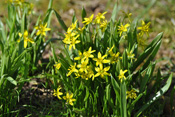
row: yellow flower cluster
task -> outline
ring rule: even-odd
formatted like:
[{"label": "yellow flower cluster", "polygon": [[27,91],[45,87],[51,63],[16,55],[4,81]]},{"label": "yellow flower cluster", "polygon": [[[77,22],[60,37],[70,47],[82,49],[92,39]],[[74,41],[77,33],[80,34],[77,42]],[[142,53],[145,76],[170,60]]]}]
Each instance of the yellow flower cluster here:
[{"label": "yellow flower cluster", "polygon": [[89,64],[89,60],[90,58],[94,58],[94,55],[92,53],[96,52],[95,51],[94,49],[93,51],[91,46],[88,50],[89,51],[84,51],[83,53],[79,52],[79,57],[75,57],[75,60],[80,60],[80,63],[82,63],[77,65],[75,62],[74,65],[71,65],[68,70],[70,71],[67,73],[67,76],[69,76],[74,72],[76,76],[76,78],[82,77],[80,78],[87,80],[90,78],[94,78],[94,73],[90,65]]},{"label": "yellow flower cluster", "polygon": [[80,36],[76,30],[77,23],[77,19],[73,24],[72,22],[72,25],[68,28],[66,33],[65,36],[64,40],[63,41],[64,43],[69,45],[69,49],[70,51],[73,46],[73,49],[75,49],[75,45],[81,42],[79,41],[81,40],[78,40],[79,35]]},{"label": "yellow flower cluster", "polygon": [[[25,30],[24,34],[20,33],[18,33],[18,34],[20,38],[20,39],[17,40],[17,42],[21,42],[20,41],[22,38],[24,41],[24,48],[27,48],[28,42],[33,43],[34,43],[34,40],[30,38],[27,30]],[[47,23],[43,26],[44,25],[37,26],[34,28],[38,30],[37,34],[35,35],[42,35],[46,36],[46,33],[44,32],[51,30],[50,28],[45,28],[47,27]]]},{"label": "yellow flower cluster", "polygon": [[[73,102],[77,100],[75,99],[73,99],[73,93],[67,92],[65,96],[63,96],[63,99],[66,100],[66,102],[70,104],[72,106],[73,106]],[[64,94],[63,93],[59,91],[62,89],[60,85],[57,89],[57,90],[54,89],[53,97],[54,96],[55,96],[59,99],[62,99],[60,96]]]},{"label": "yellow flower cluster", "polygon": [[126,91],[127,97],[126,95],[127,100],[128,98],[132,99],[136,99],[137,97],[136,92],[137,91],[133,89],[129,91]]},{"label": "yellow flower cluster", "polygon": [[[109,62],[111,61],[104,58],[108,56],[107,55],[103,55],[103,57],[99,51],[98,54],[97,58],[95,58],[93,54],[96,50],[92,50],[92,47],[91,47],[87,50],[89,51],[84,51],[83,53],[79,52],[79,56],[74,58],[74,60],[80,61],[80,64],[77,65],[75,62],[74,65],[70,65],[69,69],[68,70],[67,76],[69,76],[73,73],[75,74],[76,78],[81,78],[87,80],[91,78],[92,78],[93,81],[95,79],[93,78],[100,76],[101,78],[105,78],[103,77],[107,75],[109,76],[110,74],[106,72],[109,71],[110,67],[110,66],[103,68],[104,65],[102,64],[107,63],[111,63]],[[95,71],[98,73],[94,74],[94,71],[91,65],[90,64],[90,59],[94,60],[96,63]]]},{"label": "yellow flower cluster", "polygon": [[24,0],[8,0],[6,1],[15,5],[21,5],[26,1]]},{"label": "yellow flower cluster", "polygon": [[109,51],[108,52],[110,55],[109,59],[111,64],[117,63],[120,58],[119,55],[121,54],[119,52],[115,53],[113,51],[114,46],[115,47],[114,44],[110,50],[108,47]]},{"label": "yellow flower cluster", "polygon": [[105,13],[98,13],[95,19],[94,18],[94,22],[93,20],[94,14],[93,14],[88,18],[84,18],[84,21],[82,23],[85,25],[82,28],[77,26],[77,21],[78,23],[77,19],[74,23],[73,22],[67,30],[66,34],[65,32],[65,37],[63,41],[66,45],[69,45],[69,50],[73,49],[71,48],[76,49],[76,44],[80,43],[82,41],[80,40],[79,39],[80,35],[84,30],[88,24],[95,23],[93,24],[99,25],[99,26],[102,31],[103,32],[104,32],[107,26],[107,20],[106,20],[104,15],[108,12],[103,12]]},{"label": "yellow flower cluster", "polygon": [[[102,32],[104,31],[107,25],[107,21],[104,15],[108,12],[103,12],[105,13],[98,13],[95,19],[93,21],[94,14],[93,14],[88,18],[84,18],[84,21],[82,22],[84,25],[82,28],[77,25],[77,20],[73,23],[70,26],[65,34],[65,37],[63,41],[66,45],[69,45],[69,50],[73,49],[71,48],[78,50],[78,56],[75,56],[74,58],[75,62],[71,65],[70,65],[68,69],[67,76],[68,78],[70,75],[74,75],[76,77],[74,78],[79,78],[87,80],[91,79],[93,80],[97,77],[105,78],[106,76],[110,76],[110,72],[109,74],[111,64],[115,64],[123,57],[120,57],[120,52],[114,52],[113,50],[115,46],[114,45],[110,48],[107,49],[105,54],[103,56],[101,52],[96,52],[96,50],[93,50],[92,47],[89,47],[89,49],[84,51],[81,51],[76,48],[76,44],[82,43],[81,42],[80,38],[79,38],[83,31],[87,31],[88,32],[90,30],[87,30],[87,25],[94,24],[98,25],[97,28],[99,28],[100,27]],[[130,25],[131,24],[122,25],[121,23],[121,26],[118,26],[118,30],[120,35],[121,36],[123,32],[125,32],[129,29],[127,29]],[[125,75],[124,74],[128,71],[126,70],[120,70],[119,79],[121,82],[126,79]],[[131,61],[133,60],[135,55],[134,56],[133,51],[127,51],[128,57]],[[54,66],[58,69],[61,65],[56,66],[57,64]],[[95,68],[94,66],[95,63]]]},{"label": "yellow flower cluster", "polygon": [[127,32],[127,28],[131,25],[127,23],[126,25],[122,25],[122,23],[119,27],[118,25],[118,28],[120,35],[121,36],[123,32]]},{"label": "yellow flower cluster", "polygon": [[52,29],[48,28],[47,27],[47,22],[45,25],[41,24],[40,25],[35,27],[36,31],[37,29],[38,31],[36,34],[37,36],[40,35],[46,36],[46,31],[50,31]]},{"label": "yellow flower cluster", "polygon": [[143,39],[144,34],[146,33],[147,36],[149,36],[150,28],[149,27],[151,23],[152,22],[148,22],[146,25],[145,23],[142,19],[142,26],[137,28],[139,31],[140,29],[140,33],[138,33],[137,38],[138,45],[143,49],[147,46],[146,39]]}]

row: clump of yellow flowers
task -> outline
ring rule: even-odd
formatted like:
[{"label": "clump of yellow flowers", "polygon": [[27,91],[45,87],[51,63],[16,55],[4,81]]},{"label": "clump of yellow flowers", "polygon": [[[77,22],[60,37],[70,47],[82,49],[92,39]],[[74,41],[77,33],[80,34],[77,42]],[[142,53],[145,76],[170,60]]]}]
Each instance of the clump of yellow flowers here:
[{"label": "clump of yellow flowers", "polygon": [[[32,43],[33,45],[34,41],[31,37],[30,39],[30,36],[27,30],[25,30],[24,33],[25,34],[19,33],[18,34],[20,38],[16,41],[20,42],[22,38],[24,41],[24,48],[27,48],[28,42]],[[37,28],[38,32],[36,33],[37,37],[39,35],[44,36],[42,37],[43,39],[46,35],[46,31],[50,31],[52,29],[48,28],[47,27],[47,23],[44,25],[40,25],[35,27],[36,30]],[[57,67],[58,69],[58,64]]]},{"label": "clump of yellow flowers", "polygon": [[[66,62],[62,57],[62,62],[56,62],[54,66],[56,70],[60,70],[64,73],[59,77],[67,77],[63,80],[68,80],[68,82],[74,79],[72,86],[78,82],[82,82],[78,85],[86,85],[91,83],[92,87],[96,83],[110,82],[112,77],[114,76],[118,83],[119,82],[121,87],[123,86],[132,79],[132,75],[128,66],[128,65],[132,65],[136,60],[137,62],[137,57],[135,49],[138,46],[142,48],[142,44],[145,42],[139,37],[143,37],[144,34],[148,35],[150,28],[149,30],[150,23],[146,24],[142,20],[142,27],[138,27],[138,32],[136,32],[136,37],[133,45],[130,45],[130,42],[128,44],[129,47],[124,48],[124,51],[120,51],[119,44],[122,39],[127,40],[125,41],[130,41],[130,39],[127,32],[131,31],[131,13],[127,14],[126,18],[128,18],[130,22],[119,22],[117,23],[112,21],[108,22],[105,17],[106,12],[102,13],[98,13],[95,17],[93,14],[88,17],[84,17],[81,23],[75,18],[72,24],[68,27],[64,36],[63,42],[68,53],[70,54],[65,56],[71,60]],[[70,90],[66,90],[66,94],[63,98],[69,105],[73,105],[79,102],[73,103],[77,100],[72,97],[79,95],[77,90],[70,94]],[[125,90],[126,95],[126,99],[130,98],[131,99],[136,99],[137,97],[136,91],[133,89],[130,91]],[[115,29],[110,29],[113,28],[113,25],[115,25]],[[65,63],[70,63],[66,66]],[[114,41],[110,39],[113,37]],[[92,88],[88,86],[86,87]],[[59,99],[61,98],[57,96]]]},{"label": "clump of yellow flowers", "polygon": [[[89,50],[85,50],[83,51],[77,49],[77,45],[79,44],[80,45],[83,43],[80,37],[82,36],[82,32],[87,32],[88,30],[87,25],[92,25],[97,27],[95,28],[100,28],[102,33],[103,32],[104,32],[106,28],[108,23],[104,15],[108,12],[103,12],[105,13],[99,13],[97,14],[95,19],[93,21],[94,15],[93,13],[89,18],[84,18],[83,22],[81,23],[85,25],[82,28],[77,25],[78,24],[78,20],[72,23],[65,34],[65,37],[63,41],[67,47],[68,45],[69,47],[69,51],[73,50],[78,51],[78,56],[74,57],[74,60],[79,62],[76,63],[75,61],[72,66],[71,64],[68,70],[67,77],[68,77],[74,73],[76,79],[77,78],[81,78],[87,80],[91,79],[94,80],[96,76],[97,77],[105,78],[105,76],[110,76],[110,72],[109,74],[111,64],[116,64],[122,57],[120,56],[120,52],[113,52],[114,45],[110,48],[108,47],[105,53],[106,54],[103,54],[97,50],[93,50],[92,46],[87,49]],[[118,26],[119,36],[120,36],[124,33],[122,32],[127,32],[128,28],[130,25],[128,22],[127,24]],[[127,70],[121,71],[123,70],[120,70],[119,79],[122,83],[122,81],[127,78],[123,74],[127,72]],[[128,52],[127,50],[127,52],[129,59],[134,60],[134,56],[135,56],[132,51]],[[56,69],[59,69],[61,67],[61,63],[56,63],[55,65]],[[95,63],[96,68],[91,64]]]},{"label": "clump of yellow flowers", "polygon": [[[73,102],[77,100],[75,99],[73,99],[73,93],[67,92],[65,96],[63,96],[63,99],[67,101],[66,102],[72,106],[73,106]],[[57,90],[54,89],[53,97],[54,96],[55,96],[59,99],[62,99],[61,95],[63,95],[63,94],[60,90],[62,89],[61,86],[58,86]]]}]

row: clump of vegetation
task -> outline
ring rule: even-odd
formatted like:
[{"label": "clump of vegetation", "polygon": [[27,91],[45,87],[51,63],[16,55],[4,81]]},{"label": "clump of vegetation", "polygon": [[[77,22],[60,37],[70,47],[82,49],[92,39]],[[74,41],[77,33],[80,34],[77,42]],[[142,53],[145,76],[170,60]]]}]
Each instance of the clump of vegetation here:
[{"label": "clump of vegetation", "polygon": [[[137,20],[132,20],[132,14],[124,12],[125,16],[117,20],[116,19],[116,15],[118,11],[115,4],[110,20],[107,20],[105,16],[108,12],[100,13],[86,17],[85,9],[82,10],[82,21],[78,20],[74,14],[71,25],[67,27],[61,17],[52,7],[53,0],[50,0],[47,12],[43,20],[41,20],[39,16],[34,27],[30,27],[33,6],[32,4],[23,0],[8,0],[8,16],[4,24],[0,19],[0,44],[1,50],[0,73],[0,116],[9,116],[18,115],[18,111],[14,111],[16,104],[20,99],[19,97],[24,83],[30,81],[30,77],[34,76],[35,73],[46,69],[41,66],[38,62],[42,59],[42,55],[47,45],[53,41],[58,40],[64,46],[64,50],[57,56],[52,45],[52,50],[53,56],[47,66],[50,70],[45,72],[47,77],[51,80],[50,87],[53,91],[53,96],[57,97],[61,105],[58,116],[68,115],[69,116],[120,116],[124,117],[131,116],[138,116],[146,114],[145,111],[147,111],[153,102],[157,101],[170,87],[172,80],[172,74],[167,77],[163,77],[160,72],[160,69],[156,74],[155,69],[156,62],[154,59],[160,47],[163,33],[159,33],[151,42],[148,42],[151,22],[146,22],[142,20],[141,24],[137,24]],[[52,14],[54,12],[61,26],[66,33],[65,34],[59,33],[63,38],[62,40],[53,38],[46,40],[47,32],[53,29],[49,28]],[[153,80],[155,83],[151,87],[152,91],[148,89]]]},{"label": "clump of vegetation", "polygon": [[[63,42],[65,45],[65,49],[64,53],[59,55],[59,59],[54,55],[56,73],[57,75],[57,79],[54,78],[55,90],[58,85],[57,94],[53,94],[58,97],[58,99],[62,100],[62,105],[68,109],[61,114],[67,113],[72,116],[80,115],[85,116],[122,116],[124,117],[133,115],[138,116],[144,112],[149,106],[167,91],[170,86],[172,80],[172,76],[171,74],[163,88],[160,84],[163,80],[159,71],[156,75],[153,74],[156,62],[153,60],[160,47],[162,35],[163,33],[158,34],[152,42],[148,44],[147,39],[149,36],[150,22],[146,23],[142,20],[141,26],[137,26],[136,22],[131,22],[130,18],[132,14],[130,12],[124,19],[115,20],[115,8],[112,15],[110,21],[107,21],[105,17],[106,12],[102,13],[98,13],[94,19],[94,14],[86,18],[86,12],[83,8],[82,15],[82,22],[78,21],[74,15],[71,25],[65,31]],[[148,86],[154,79],[157,83],[152,86],[152,91],[148,91]],[[83,23],[82,28],[80,23]],[[57,82],[59,82],[59,87]]]}]

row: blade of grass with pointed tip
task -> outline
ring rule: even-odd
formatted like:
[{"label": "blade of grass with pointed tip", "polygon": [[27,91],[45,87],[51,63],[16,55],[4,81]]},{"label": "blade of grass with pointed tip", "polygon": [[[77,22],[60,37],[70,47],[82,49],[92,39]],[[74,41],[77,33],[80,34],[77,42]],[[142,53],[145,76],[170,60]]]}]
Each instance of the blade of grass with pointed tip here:
[{"label": "blade of grass with pointed tip", "polygon": [[7,77],[6,79],[11,83],[15,85],[16,86],[17,85],[17,81],[12,78],[13,77]]},{"label": "blade of grass with pointed tip", "polygon": [[126,50],[125,50],[122,57],[123,69],[126,70],[128,69],[128,58]]},{"label": "blade of grass with pointed tip", "polygon": [[120,9],[121,9],[121,5],[120,4],[116,4],[118,3],[116,2],[113,9],[112,13],[111,20],[114,22],[117,16]]},{"label": "blade of grass with pointed tip", "polygon": [[56,17],[60,24],[62,28],[66,31],[67,31],[67,27],[59,14],[54,10],[53,10],[56,16]]},{"label": "blade of grass with pointed tip", "polygon": [[117,100],[120,102],[120,93],[119,95],[120,89],[119,84],[117,82],[113,77],[111,73],[111,82],[116,95]]},{"label": "blade of grass with pointed tip", "polygon": [[86,16],[86,11],[83,6],[82,11],[82,15],[81,13],[82,17],[82,21],[84,21],[84,19]]}]

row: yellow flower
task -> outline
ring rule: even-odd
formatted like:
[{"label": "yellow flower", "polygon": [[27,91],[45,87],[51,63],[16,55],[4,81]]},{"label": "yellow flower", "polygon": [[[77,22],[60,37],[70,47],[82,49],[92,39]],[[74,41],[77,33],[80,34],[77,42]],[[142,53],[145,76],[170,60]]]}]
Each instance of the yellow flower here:
[{"label": "yellow flower", "polygon": [[123,26],[121,23],[121,26],[117,26],[119,27],[118,31],[119,29],[120,37],[123,32],[127,32],[127,27],[129,27],[131,25],[127,23],[127,24]]},{"label": "yellow flower", "polygon": [[[71,33],[70,31],[68,34],[68,31],[65,35],[65,37],[63,41],[65,44],[70,44],[71,43],[71,39],[76,35],[78,35],[74,32]],[[69,31],[69,28],[68,29]]]},{"label": "yellow flower", "polygon": [[82,59],[81,64],[80,64],[76,66],[80,69],[78,70],[82,72],[84,71],[87,72],[87,69],[88,59],[84,60],[83,61]]},{"label": "yellow flower", "polygon": [[113,63],[117,63],[120,57],[119,56],[120,53],[118,51],[116,54],[111,52],[110,56],[111,54],[111,57],[109,57],[110,63],[115,64]]},{"label": "yellow flower", "polygon": [[94,56],[94,55],[91,54],[93,53],[97,50],[92,50],[92,47],[90,47],[88,51],[83,52],[84,58],[87,59],[95,57]]},{"label": "yellow flower", "polygon": [[56,64],[54,65],[57,70],[59,70],[61,66],[61,63],[56,62]]},{"label": "yellow flower", "polygon": [[64,94],[61,92],[60,93],[61,88],[60,85],[57,89],[57,92],[54,88],[54,94],[53,95],[58,97],[58,99],[62,99],[61,98],[60,96]]},{"label": "yellow flower", "polygon": [[79,53],[79,56],[74,58],[74,60],[80,60],[84,58],[83,53],[82,55],[81,51],[77,52]]},{"label": "yellow flower", "polygon": [[81,34],[85,28],[86,27],[81,28],[80,26],[78,29],[80,32]]},{"label": "yellow flower", "polygon": [[70,42],[69,50],[71,50],[72,46],[73,48],[74,50],[75,48],[75,44],[81,43],[79,42],[81,41],[76,39],[81,35],[77,35],[76,37],[72,37],[71,41]]},{"label": "yellow flower", "polygon": [[68,76],[69,76],[74,72],[78,72],[78,70],[76,68],[76,63],[73,64],[75,65],[70,65],[69,70],[68,68],[69,71],[67,75]]},{"label": "yellow flower", "polygon": [[105,18],[105,16],[104,15],[108,12],[103,12],[105,13],[98,13],[95,19],[95,23],[100,24],[102,20],[106,19]]},{"label": "yellow flower", "polygon": [[52,29],[48,28],[47,27],[47,23],[44,25],[40,24],[40,25],[35,27],[36,31],[37,29],[38,31],[36,35],[41,35],[46,36],[46,31],[50,31]]},{"label": "yellow flower", "polygon": [[[24,48],[28,47],[27,46],[27,42],[34,43],[34,40],[28,37],[28,31],[25,31],[23,35],[24,43]],[[19,33],[19,36],[22,37],[22,35],[23,34]],[[20,39],[17,41],[20,42]]]},{"label": "yellow flower", "polygon": [[70,104],[72,106],[73,106],[73,102],[77,100],[75,99],[73,99],[73,93],[71,93],[67,92],[65,97],[64,95],[63,98],[63,99],[67,101],[66,102]]},{"label": "yellow flower", "polygon": [[152,22],[148,22],[146,25],[145,23],[142,19],[142,27],[139,27],[136,29],[141,30],[140,35],[143,35],[144,33],[148,34],[146,35],[149,36],[149,32],[150,28],[149,27],[151,23]]},{"label": "yellow flower", "polygon": [[109,63],[111,61],[109,60],[103,59],[108,55],[103,55],[103,57],[99,51],[98,53],[98,58],[93,58],[94,61],[96,61],[96,66],[101,65],[102,67],[103,64],[101,63]]},{"label": "yellow flower", "polygon": [[127,79],[126,78],[124,74],[128,71],[126,70],[122,71],[124,70],[120,70],[119,79],[122,83],[123,79]]},{"label": "yellow flower", "polygon": [[[72,29],[71,27],[68,27],[67,32],[66,32],[69,36],[71,34],[73,30]],[[66,35],[65,34],[65,36],[66,36]]]},{"label": "yellow flower", "polygon": [[89,66],[87,66],[87,77],[90,78],[94,79],[94,73],[91,67]]},{"label": "yellow flower", "polygon": [[107,26],[107,20],[103,21],[100,25],[101,30],[102,28],[102,32],[104,32]]},{"label": "yellow flower", "polygon": [[65,39],[62,41],[66,44],[70,44],[69,49],[70,51],[73,46],[73,49],[75,49],[75,44],[81,43],[79,42],[81,41],[76,39],[81,35],[78,34],[77,36],[77,32],[71,32],[73,33],[69,33],[65,34]]},{"label": "yellow flower", "polygon": [[95,77],[101,76],[101,78],[104,78],[105,74],[106,75],[110,76],[110,74],[106,72],[109,71],[110,67],[111,66],[105,67],[103,70],[103,65],[101,66],[95,68],[96,72],[97,70],[97,75],[96,73],[94,77]]},{"label": "yellow flower", "polygon": [[112,51],[115,46],[113,45],[111,49],[108,47],[109,51],[108,52],[111,56],[113,53],[113,51]]},{"label": "yellow flower", "polygon": [[92,22],[94,14],[93,14],[88,18],[84,18],[84,21],[82,23],[86,25],[87,25]]},{"label": "yellow flower", "polygon": [[137,91],[133,89],[130,91],[126,91],[127,97],[126,95],[127,100],[128,98],[135,99],[137,98],[136,92]]},{"label": "yellow flower", "polygon": [[134,59],[136,58],[134,58],[135,54],[134,55],[132,49],[130,52],[127,50],[126,50],[128,58],[132,60],[131,61]]},{"label": "yellow flower", "polygon": [[77,24],[77,20],[73,23],[72,23],[70,27],[71,29],[68,30],[74,30],[76,28]]},{"label": "yellow flower", "polygon": [[80,78],[87,80],[90,78],[94,79],[94,73],[91,67],[89,66],[87,66],[86,69],[87,72],[86,72],[79,70],[76,74],[75,72],[76,78],[82,77]]}]

